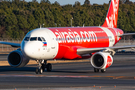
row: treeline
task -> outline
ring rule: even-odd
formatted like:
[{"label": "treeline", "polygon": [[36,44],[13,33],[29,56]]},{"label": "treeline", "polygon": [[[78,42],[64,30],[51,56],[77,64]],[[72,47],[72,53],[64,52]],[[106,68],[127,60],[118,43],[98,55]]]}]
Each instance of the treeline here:
[{"label": "treeline", "polygon": [[[79,2],[75,2],[75,4],[74,5],[70,5],[70,4],[62,6],[57,2],[56,2],[52,4],[47,0],[49,2],[47,2],[43,0],[39,3],[34,0],[32,2],[28,2],[16,0],[14,1],[4,1],[0,2],[0,38],[11,38],[15,39],[18,38],[22,39],[28,31],[33,30],[31,29],[39,28],[41,24],[42,27],[67,27],[71,26],[71,18],[72,20],[72,25],[75,26],[84,26],[82,25],[89,26],[97,26],[102,25],[105,20],[106,15],[108,10],[109,4],[105,4],[101,5],[95,4],[91,5],[90,2],[85,2],[82,6]],[[118,24],[118,28],[122,29],[126,32],[135,32],[135,4],[133,3],[127,3],[121,4],[123,3],[120,4],[119,15]],[[88,1],[90,0],[85,0]]]}]

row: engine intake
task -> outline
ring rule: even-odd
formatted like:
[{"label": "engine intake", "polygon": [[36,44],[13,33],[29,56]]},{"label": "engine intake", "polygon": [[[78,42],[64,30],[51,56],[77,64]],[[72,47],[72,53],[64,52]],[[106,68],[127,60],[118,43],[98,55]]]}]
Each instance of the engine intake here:
[{"label": "engine intake", "polygon": [[14,50],[16,51],[12,51],[8,56],[8,61],[11,66],[16,67],[22,67],[26,65],[29,61],[29,59],[24,56],[20,50]]},{"label": "engine intake", "polygon": [[98,52],[94,54],[91,58],[91,63],[94,68],[101,69],[105,69],[111,66],[113,62],[113,60],[112,56],[108,53],[100,52]]}]

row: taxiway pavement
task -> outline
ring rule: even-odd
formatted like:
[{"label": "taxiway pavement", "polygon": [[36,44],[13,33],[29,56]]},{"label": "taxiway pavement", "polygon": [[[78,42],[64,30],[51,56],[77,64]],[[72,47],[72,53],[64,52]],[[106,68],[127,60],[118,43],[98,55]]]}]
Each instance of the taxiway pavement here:
[{"label": "taxiway pavement", "polygon": [[[135,88],[135,55],[133,54],[120,54],[114,56],[114,62],[112,66],[108,68],[106,72],[104,73],[98,72],[100,73],[94,73],[93,68],[90,63],[89,61],[82,62],[58,63],[54,63],[52,64],[53,68],[52,72],[46,72],[46,71],[42,74],[35,74],[35,70],[37,66],[38,65],[28,65],[24,67],[20,68],[15,68],[8,66],[0,66],[0,89],[15,89],[19,90],[26,89],[30,90],[31,89],[41,89],[54,90],[52,89],[60,90],[63,88],[69,88],[73,90],[77,88],[78,90],[84,88],[87,90],[87,88],[90,90],[98,90],[96,89],[104,90],[113,89],[111,90],[117,89],[121,89],[125,90],[129,89],[134,90]],[[6,58],[6,55],[0,55],[0,60],[3,61],[1,58]]]}]

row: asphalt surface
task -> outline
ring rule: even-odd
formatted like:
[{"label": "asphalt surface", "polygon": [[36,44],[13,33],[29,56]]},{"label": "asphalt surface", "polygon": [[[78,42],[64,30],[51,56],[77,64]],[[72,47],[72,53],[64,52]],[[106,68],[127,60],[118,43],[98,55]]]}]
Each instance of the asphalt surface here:
[{"label": "asphalt surface", "polygon": [[[8,66],[1,66],[0,69],[0,88],[1,90],[5,89],[18,90],[22,90],[26,89],[31,90],[62,90],[60,89],[80,90],[84,89],[87,90],[98,90],[96,89],[105,90],[109,90],[107,89],[115,90],[119,89],[126,90],[128,89],[133,90],[135,89],[135,55],[133,54],[120,54],[114,56],[114,62],[112,66],[108,68],[106,72],[104,73],[98,72],[100,73],[94,73],[93,69],[89,61],[85,62],[62,63],[53,64],[53,68],[52,72],[46,72],[46,71],[42,74],[35,74],[35,70],[37,66],[38,65],[28,65],[22,68],[15,68]],[[0,60],[2,61],[6,60],[6,56],[8,55],[0,55]]]},{"label": "asphalt surface", "polygon": [[0,54],[0,61],[7,61],[8,54]]}]

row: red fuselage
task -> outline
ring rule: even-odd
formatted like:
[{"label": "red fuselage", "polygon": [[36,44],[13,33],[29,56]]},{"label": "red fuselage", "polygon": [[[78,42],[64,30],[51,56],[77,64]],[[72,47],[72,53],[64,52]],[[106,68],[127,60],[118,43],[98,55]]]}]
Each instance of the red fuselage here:
[{"label": "red fuselage", "polygon": [[[120,39],[117,35],[123,34],[123,31],[117,28],[113,28],[99,27],[70,27],[64,28],[60,27],[62,28],[47,28],[50,30],[55,34],[57,42],[58,42],[59,47],[57,56],[54,58],[57,59],[63,58],[70,59],[81,58],[81,56],[76,53],[78,48],[93,48],[106,47],[110,47],[115,45],[121,38]],[[69,56],[70,53],[70,58]]]}]

